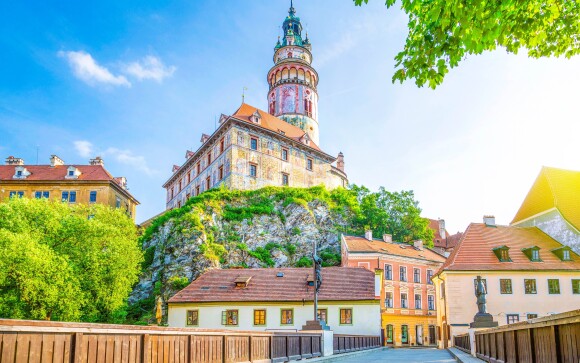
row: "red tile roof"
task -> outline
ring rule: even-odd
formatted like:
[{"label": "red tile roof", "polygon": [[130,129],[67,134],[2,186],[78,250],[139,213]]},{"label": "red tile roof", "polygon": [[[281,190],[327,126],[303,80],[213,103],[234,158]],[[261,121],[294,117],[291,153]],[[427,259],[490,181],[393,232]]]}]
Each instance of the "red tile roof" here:
[{"label": "red tile roof", "polygon": [[[475,271],[490,270],[580,270],[580,256],[570,251],[572,261],[561,261],[551,250],[564,246],[535,227],[528,227],[524,228],[505,226],[487,226],[482,223],[471,223],[465,232],[461,240],[437,274],[451,270]],[[513,262],[500,262],[492,249],[504,245],[509,247],[509,256]],[[532,262],[521,250],[528,247],[539,246],[541,262]]]},{"label": "red tile roof", "polygon": [[[205,302],[236,302],[289,301],[309,301],[313,299],[313,287],[307,285],[307,276],[313,273],[312,268],[260,268],[256,269],[221,269],[209,270],[200,276],[187,287],[176,294],[170,299],[168,303]],[[337,267],[322,268],[322,283],[318,299],[322,301],[339,300],[343,301],[362,300],[375,300],[375,291],[374,286],[375,274],[363,268]],[[234,281],[240,277],[251,277],[248,286],[244,288],[236,287]],[[284,277],[276,277],[279,272],[284,273]]]},{"label": "red tile roof", "polygon": [[463,233],[459,232],[451,236],[445,228],[445,237],[443,238],[440,233],[439,226],[439,220],[429,219],[429,228],[434,231],[434,237],[433,241],[434,247],[441,248],[447,250],[454,248],[459,241]]},{"label": "red tile roof", "polygon": [[[254,122],[250,121],[250,118],[257,110],[261,117],[261,120],[259,126],[278,133],[283,130],[284,135],[297,141],[301,142],[302,137],[305,135],[305,131],[296,126],[292,125],[281,119],[268,113],[253,106],[243,103],[237,111],[233,115],[233,117],[250,123],[255,124]],[[321,151],[321,149],[311,140],[308,146],[316,150]]]},{"label": "red tile roof", "polygon": [[353,236],[343,236],[349,253],[378,253],[390,255],[407,257],[421,260],[438,262],[442,263],[445,261],[445,257],[428,248],[417,249],[412,245],[406,243],[388,242],[375,239],[370,241],[363,237]]},{"label": "red tile roof", "polygon": [[36,181],[64,181],[70,179],[66,179],[67,171],[68,167],[73,166],[78,169],[81,173],[75,180],[96,181],[107,181],[114,180],[113,176],[107,172],[105,168],[101,165],[60,165],[52,167],[49,165],[21,165],[31,174],[24,179],[13,179],[15,172],[15,165],[0,165],[0,181],[13,180]]}]

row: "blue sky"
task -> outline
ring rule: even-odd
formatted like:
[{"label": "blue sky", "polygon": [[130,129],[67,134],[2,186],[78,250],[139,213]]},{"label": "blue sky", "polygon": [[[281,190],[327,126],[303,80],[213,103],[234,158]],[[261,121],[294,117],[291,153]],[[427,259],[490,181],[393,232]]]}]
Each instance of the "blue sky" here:
[{"label": "blue sky", "polygon": [[[184,162],[185,149],[198,149],[201,133],[212,133],[216,116],[233,113],[241,102],[242,87],[247,87],[245,102],[266,109],[266,73],[272,65],[273,47],[289,5],[287,0],[155,1],[116,1],[82,2],[48,0],[0,3],[0,157],[15,155],[35,164],[38,145],[40,163],[47,163],[50,154],[57,154],[68,163],[86,163],[91,156],[103,155],[107,169],[116,176],[127,176],[131,192],[140,200],[137,222],[144,220],[164,210],[165,194],[161,186],[170,175],[172,165]],[[376,0],[364,7],[355,7],[351,0],[296,0],[295,6],[313,44],[314,66],[319,72],[319,117],[322,148],[330,154],[345,153],[346,169],[351,182],[375,189],[383,185],[389,190],[413,189],[427,218],[445,218],[450,231],[464,230],[469,222],[480,222],[482,214],[495,214],[499,223],[509,223],[542,165],[580,170],[578,102],[580,74],[580,59],[528,59],[525,54],[509,55],[503,50],[468,58],[449,74],[438,90],[417,87],[411,82],[402,85],[390,83],[396,52],[403,47],[406,31],[406,17],[398,9],[385,9],[383,1]]]}]

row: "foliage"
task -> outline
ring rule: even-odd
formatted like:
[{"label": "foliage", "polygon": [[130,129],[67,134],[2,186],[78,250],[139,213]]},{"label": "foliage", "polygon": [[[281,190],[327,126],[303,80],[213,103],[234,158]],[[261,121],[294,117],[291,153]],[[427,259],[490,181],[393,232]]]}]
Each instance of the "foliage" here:
[{"label": "foliage", "polygon": [[[569,0],[487,1],[480,0],[470,1],[427,0],[421,1],[401,0],[401,7],[409,17],[408,26],[409,31],[404,48],[395,58],[397,69],[393,77],[393,82],[414,79],[417,86],[423,86],[426,82],[432,89],[442,83],[445,74],[469,54],[477,54],[503,47],[510,53],[516,53],[521,49],[526,49],[529,56],[534,58],[556,56],[564,56],[568,58],[580,52],[580,2]],[[386,0],[386,5],[391,8],[397,0]],[[357,6],[369,0],[353,0]]]},{"label": "foliage", "polygon": [[341,263],[341,255],[336,253],[331,250],[322,250],[324,251],[320,251],[320,256],[322,260],[322,267],[339,266]]},{"label": "foliage", "polygon": [[184,277],[172,276],[168,281],[170,288],[176,291],[179,291],[183,289],[188,286],[190,282],[188,278]]},{"label": "foliage", "polygon": [[296,263],[295,266],[298,267],[312,267],[313,265],[312,258],[306,256],[302,256]]},{"label": "foliage", "polygon": [[263,247],[257,247],[252,251],[248,251],[249,255],[257,259],[261,262],[264,267],[275,267],[275,261],[273,260],[272,251],[280,248],[280,244],[270,242]]},{"label": "foliage", "polygon": [[409,243],[415,240],[423,240],[426,246],[432,247],[434,234],[429,227],[429,220],[420,216],[421,210],[418,206],[418,201],[415,200],[413,191],[389,192],[382,187],[375,193],[369,191],[366,187],[354,185],[350,188],[357,193],[357,198],[360,202],[361,209],[361,213],[356,223],[360,227],[372,229],[374,237],[380,237],[384,234],[391,234],[394,241],[405,242]]},{"label": "foliage", "polygon": [[143,256],[142,269],[145,269],[151,266],[154,260],[155,250],[155,246],[149,246],[144,252]]},{"label": "foliage", "polygon": [[20,198],[13,198],[0,205],[0,303],[0,317],[17,318],[117,322],[125,313],[126,299],[138,277],[143,257],[137,243],[137,231],[133,222],[124,212],[101,205],[71,205],[55,201]]}]

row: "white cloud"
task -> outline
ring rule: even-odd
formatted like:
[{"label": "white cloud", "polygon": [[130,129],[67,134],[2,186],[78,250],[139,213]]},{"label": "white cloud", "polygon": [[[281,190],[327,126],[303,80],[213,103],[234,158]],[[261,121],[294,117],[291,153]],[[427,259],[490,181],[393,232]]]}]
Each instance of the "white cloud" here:
[{"label": "white cloud", "polygon": [[90,85],[94,85],[98,83],[102,83],[117,86],[123,86],[130,87],[131,85],[127,78],[121,75],[114,75],[106,68],[98,64],[90,54],[83,51],[59,51],[57,56],[66,58],[76,77]]},{"label": "white cloud", "polygon": [[152,56],[147,56],[140,61],[131,63],[126,66],[125,72],[130,75],[140,80],[148,79],[152,79],[158,82],[162,82],[166,78],[172,76],[176,69],[176,66],[165,66],[159,58]]},{"label": "white cloud", "polygon": [[74,146],[80,156],[85,158],[92,157],[94,156],[93,151],[93,144],[88,141],[84,140],[74,141]]}]

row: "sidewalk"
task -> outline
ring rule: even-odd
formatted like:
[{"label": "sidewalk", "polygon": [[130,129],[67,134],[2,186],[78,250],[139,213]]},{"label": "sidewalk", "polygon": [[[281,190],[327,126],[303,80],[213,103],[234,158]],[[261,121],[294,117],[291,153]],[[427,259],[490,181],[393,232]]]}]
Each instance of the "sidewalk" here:
[{"label": "sidewalk", "polygon": [[456,360],[457,362],[466,363],[478,363],[485,362],[482,360],[474,357],[469,354],[462,351],[454,347],[449,347],[451,348],[447,348],[447,349]]}]

